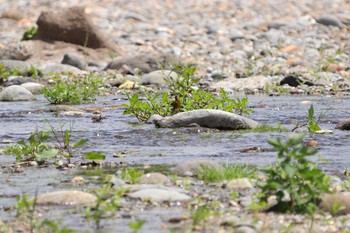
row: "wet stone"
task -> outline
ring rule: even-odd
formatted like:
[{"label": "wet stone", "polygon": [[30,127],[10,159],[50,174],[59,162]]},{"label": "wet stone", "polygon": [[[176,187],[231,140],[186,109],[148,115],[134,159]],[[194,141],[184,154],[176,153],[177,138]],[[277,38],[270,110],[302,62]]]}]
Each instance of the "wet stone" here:
[{"label": "wet stone", "polygon": [[191,199],[191,197],[185,194],[177,192],[177,191],[158,189],[142,189],[142,190],[132,193],[128,194],[129,197],[134,198],[140,199],[144,201],[162,202],[167,201],[187,201]]},{"label": "wet stone", "polygon": [[35,96],[30,92],[28,90],[21,86],[15,85],[7,87],[5,89],[0,92],[0,101],[31,101],[36,100]]},{"label": "wet stone", "polygon": [[74,205],[78,204],[87,205],[93,204],[96,202],[96,198],[94,195],[84,192],[76,190],[70,190],[68,191],[57,191],[38,195],[37,200],[37,204],[44,205],[52,204],[61,205]]}]

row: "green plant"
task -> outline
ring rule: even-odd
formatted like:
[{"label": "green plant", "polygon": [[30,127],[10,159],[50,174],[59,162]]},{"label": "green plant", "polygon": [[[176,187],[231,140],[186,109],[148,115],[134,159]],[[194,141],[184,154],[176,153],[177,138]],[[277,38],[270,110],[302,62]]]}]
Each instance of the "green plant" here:
[{"label": "green plant", "polygon": [[222,169],[209,166],[203,166],[201,170],[197,175],[197,178],[206,182],[217,182],[225,180],[231,180],[237,178],[241,178],[245,177],[252,178],[256,178],[257,174],[256,172],[256,168],[248,165],[225,164]]},{"label": "green plant", "polygon": [[119,201],[122,196],[123,196],[126,191],[126,189],[121,189],[115,190],[110,183],[105,183],[100,187],[94,190],[94,193],[97,198],[96,203],[97,204],[93,206],[89,206],[84,209],[84,214],[85,218],[89,221],[93,221],[96,229],[100,229],[101,227],[101,222],[102,218],[107,216],[108,215],[114,215],[116,211],[120,208]]},{"label": "green plant", "polygon": [[133,221],[130,221],[129,224],[130,229],[134,231],[135,232],[137,232],[141,230],[145,222],[145,220],[137,220]]},{"label": "green plant", "polygon": [[91,160],[103,160],[105,159],[105,155],[99,152],[89,152],[85,154],[85,158]]},{"label": "green plant", "polygon": [[206,219],[215,214],[214,208],[211,208],[212,206],[204,202],[203,201],[201,198],[197,198],[193,204],[190,208],[191,219],[193,220],[193,227],[195,227],[203,223]]},{"label": "green plant", "polygon": [[268,143],[273,146],[278,153],[278,160],[279,161],[260,170],[267,175],[266,182],[260,183],[258,184],[261,189],[261,193],[260,202],[267,203],[267,199],[271,196],[275,195],[277,199],[277,205],[273,208],[277,211],[284,212],[307,213],[311,215],[314,211],[319,198],[322,193],[329,193],[329,182],[330,178],[323,171],[318,168],[316,164],[308,160],[307,157],[314,155],[318,152],[314,149],[303,145],[302,142],[305,134],[291,134],[284,143],[280,138],[274,139],[269,139]]},{"label": "green plant", "polygon": [[6,148],[4,152],[7,154],[16,155],[16,162],[27,161],[35,160],[40,163],[41,163],[48,159],[55,157],[59,151],[56,149],[49,148],[49,147],[46,143],[50,137],[47,132],[41,132],[37,130],[31,134],[27,141],[22,140],[17,143],[17,145],[11,146]]},{"label": "green plant", "polygon": [[151,94],[150,92],[146,92],[146,101],[142,101],[137,93],[132,95],[127,94],[129,104],[122,104],[125,108],[124,114],[134,114],[139,121],[145,121],[150,118],[154,114],[158,114],[162,116],[167,116],[175,114],[179,112],[188,111],[198,109],[217,109],[240,114],[248,114],[253,110],[247,109],[248,99],[244,98],[230,99],[228,93],[221,89],[218,97],[211,93],[199,88],[193,87],[199,82],[199,78],[194,78],[195,66],[191,65],[184,66],[180,65],[176,65],[173,69],[176,74],[177,74],[178,78],[168,77],[165,80],[169,87],[169,92],[158,94]]},{"label": "green plant", "polygon": [[27,29],[23,35],[22,40],[29,40],[33,39],[36,35],[38,30],[36,27],[32,27],[28,29]]},{"label": "green plant", "polygon": [[60,80],[56,81],[52,87],[47,87],[43,89],[44,96],[48,99],[51,104],[79,104],[93,101],[99,93],[99,89],[102,83],[102,78],[96,77],[92,74],[89,75],[86,75],[80,78],[76,78],[72,77],[65,80]]},{"label": "green plant", "polygon": [[72,163],[71,162],[71,158],[73,158],[74,153],[76,149],[77,148],[88,142],[88,139],[82,139],[76,142],[71,142],[72,126],[72,124],[69,130],[67,129],[63,129],[65,124],[61,125],[61,129],[57,131],[50,123],[48,123],[52,134],[58,144],[57,146],[56,146],[59,151],[60,154],[65,158],[66,158],[68,164]]},{"label": "green plant", "polygon": [[34,217],[35,217],[36,201],[36,196],[35,194],[35,198],[30,200],[27,193],[24,193],[22,196],[18,195],[16,197],[16,206],[15,204],[16,212],[16,217],[21,218],[26,221],[29,221],[30,227],[30,232],[34,232],[38,225]]},{"label": "green plant", "polygon": [[128,168],[130,169],[125,169],[122,173],[122,177],[125,181],[126,180],[132,184],[134,184],[138,182],[140,178],[143,174],[143,172],[135,169],[136,168]]},{"label": "green plant", "polygon": [[74,231],[70,229],[63,227],[59,226],[61,225],[60,221],[48,220],[43,220],[45,221],[41,222],[40,228],[43,232],[58,233],[73,233]]},{"label": "green plant", "polygon": [[311,105],[308,110],[308,121],[306,123],[302,124],[297,124],[292,130],[292,132],[299,128],[304,127],[306,127],[310,133],[315,133],[317,131],[321,130],[320,126],[317,124],[314,118],[314,109],[313,105]]}]

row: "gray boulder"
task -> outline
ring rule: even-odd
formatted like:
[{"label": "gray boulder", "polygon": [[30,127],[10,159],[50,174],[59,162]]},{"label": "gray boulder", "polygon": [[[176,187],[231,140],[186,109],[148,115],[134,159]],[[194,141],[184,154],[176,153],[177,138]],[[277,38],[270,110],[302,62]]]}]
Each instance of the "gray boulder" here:
[{"label": "gray boulder", "polygon": [[54,63],[48,63],[46,64],[42,64],[40,67],[40,68],[44,74],[53,73],[71,72],[81,73],[82,71],[79,69],[73,66],[64,64]]},{"label": "gray boulder", "polygon": [[72,7],[59,11],[48,11],[42,12],[37,21],[38,28],[38,32],[35,38],[43,40],[63,41],[68,43],[77,44],[82,46],[96,49],[97,48],[108,48],[112,47],[111,43],[107,42],[104,36],[97,30],[92,21],[86,13],[85,15],[85,10],[83,7],[79,7]]},{"label": "gray boulder", "polygon": [[3,59],[4,60],[0,60],[0,64],[4,66],[7,70],[13,70],[15,69],[21,72],[23,72],[30,68],[31,66],[30,64],[24,61],[15,60]]},{"label": "gray boulder", "polygon": [[42,84],[34,82],[27,82],[20,85],[29,91],[34,94],[37,94],[45,88],[46,87]]},{"label": "gray boulder", "polygon": [[165,85],[167,83],[163,80],[166,78],[170,78],[174,80],[178,79],[179,77],[179,76],[176,72],[169,70],[157,70],[150,73],[146,74],[141,77],[141,85],[148,85],[153,84],[159,86]]},{"label": "gray boulder", "polygon": [[148,173],[143,175],[140,179],[139,183],[142,184],[163,184],[167,182],[168,182],[168,178],[164,175],[160,173],[155,172],[153,173]]},{"label": "gray boulder", "polygon": [[111,62],[105,69],[116,69],[118,70],[125,66],[127,66],[130,70],[130,72],[135,69],[137,68],[143,73],[149,73],[151,72],[159,69],[161,64],[163,63],[162,59],[157,58],[155,55],[145,54],[139,54],[137,55],[132,55],[119,58]]},{"label": "gray boulder", "polygon": [[35,96],[25,88],[21,86],[15,85],[7,87],[0,92],[0,101],[27,101],[36,100]]},{"label": "gray boulder", "polygon": [[336,16],[332,15],[325,15],[323,16],[322,16],[316,19],[316,22],[320,24],[322,24],[327,26],[331,26],[340,27],[344,25],[342,23]]},{"label": "gray boulder", "polygon": [[196,124],[202,127],[213,128],[217,129],[230,130],[235,130],[250,129],[258,127],[259,124],[255,121],[245,117],[232,113],[220,110],[206,109],[201,109],[199,110],[193,110],[191,111],[178,113],[172,116],[153,118],[153,121],[157,127],[166,128],[188,127],[192,124]]},{"label": "gray boulder", "polygon": [[83,58],[77,55],[73,54],[65,54],[61,63],[64,64],[68,65],[73,66],[81,70],[85,70],[87,66],[87,65]]}]

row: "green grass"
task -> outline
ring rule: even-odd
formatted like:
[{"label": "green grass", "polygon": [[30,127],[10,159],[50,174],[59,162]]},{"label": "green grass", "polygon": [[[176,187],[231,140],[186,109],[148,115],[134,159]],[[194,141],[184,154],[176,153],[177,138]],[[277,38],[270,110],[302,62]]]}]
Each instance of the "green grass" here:
[{"label": "green grass", "polygon": [[206,182],[218,182],[226,180],[230,180],[238,178],[256,178],[257,176],[256,168],[252,166],[246,165],[227,164],[223,166],[223,169],[218,169],[211,167],[203,167],[202,172],[198,173],[197,178]]}]

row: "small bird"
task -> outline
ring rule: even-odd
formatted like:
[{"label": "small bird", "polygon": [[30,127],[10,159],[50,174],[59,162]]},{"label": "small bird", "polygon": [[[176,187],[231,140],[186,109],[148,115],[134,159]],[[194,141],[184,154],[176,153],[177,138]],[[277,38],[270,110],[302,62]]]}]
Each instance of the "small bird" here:
[{"label": "small bird", "polygon": [[181,98],[177,95],[176,94],[175,99],[171,104],[172,108],[172,115],[173,115],[180,112],[181,110],[181,106],[182,102]]}]

